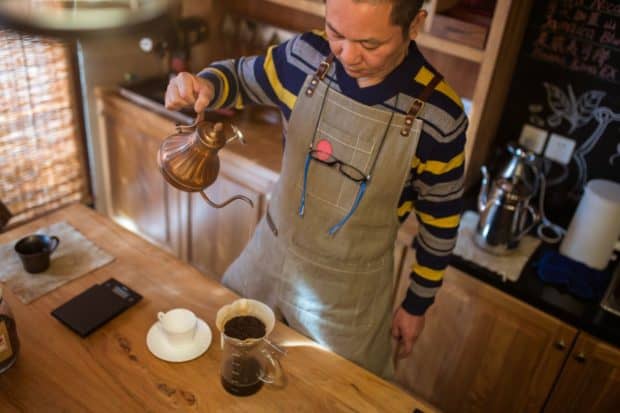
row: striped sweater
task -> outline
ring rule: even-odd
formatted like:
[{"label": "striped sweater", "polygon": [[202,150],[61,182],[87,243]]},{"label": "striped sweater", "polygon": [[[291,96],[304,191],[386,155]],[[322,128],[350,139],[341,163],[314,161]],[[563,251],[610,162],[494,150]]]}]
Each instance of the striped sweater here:
[{"label": "striped sweater", "polygon": [[[467,121],[460,98],[446,82],[442,81],[436,87],[421,115],[424,125],[415,156],[411,161],[410,175],[403,189],[396,214],[402,223],[413,210],[420,225],[414,244],[416,259],[411,271],[411,283],[402,306],[409,314],[422,315],[434,301],[435,294],[441,285],[444,272],[455,244],[462,206],[465,136]],[[307,75],[313,73],[330,52],[324,33],[317,31],[300,35],[280,45],[270,48],[264,56],[243,57],[214,63],[200,72],[199,76],[210,80],[215,88],[215,95],[210,105],[212,109],[228,107],[242,108],[247,104],[265,104],[278,107],[283,115],[285,139],[292,109]],[[340,63],[336,60],[327,77],[334,89],[363,104],[389,110],[405,113],[413,100],[431,80],[435,71],[412,41],[407,58],[379,84],[361,89],[355,80],[347,75]],[[398,94],[398,108],[388,104]]]}]

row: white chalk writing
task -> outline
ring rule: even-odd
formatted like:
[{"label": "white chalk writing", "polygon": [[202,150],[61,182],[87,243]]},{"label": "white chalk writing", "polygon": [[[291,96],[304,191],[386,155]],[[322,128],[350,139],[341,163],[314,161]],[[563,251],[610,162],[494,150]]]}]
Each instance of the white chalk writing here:
[{"label": "white chalk writing", "polygon": [[610,82],[619,82],[620,38],[617,34],[620,6],[617,1],[555,0],[550,0],[546,7],[546,12],[538,33],[532,46],[531,56],[536,59],[559,65],[569,70],[590,75]]}]

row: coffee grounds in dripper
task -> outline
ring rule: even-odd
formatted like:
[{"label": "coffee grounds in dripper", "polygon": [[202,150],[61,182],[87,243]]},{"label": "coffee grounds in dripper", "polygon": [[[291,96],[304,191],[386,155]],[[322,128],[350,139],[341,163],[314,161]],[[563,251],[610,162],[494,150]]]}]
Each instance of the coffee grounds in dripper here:
[{"label": "coffee grounds in dripper", "polygon": [[266,328],[264,323],[256,317],[252,316],[236,316],[226,322],[224,328],[224,334],[229,337],[235,338],[240,340],[244,340],[249,338],[256,339],[264,337],[266,333]]}]

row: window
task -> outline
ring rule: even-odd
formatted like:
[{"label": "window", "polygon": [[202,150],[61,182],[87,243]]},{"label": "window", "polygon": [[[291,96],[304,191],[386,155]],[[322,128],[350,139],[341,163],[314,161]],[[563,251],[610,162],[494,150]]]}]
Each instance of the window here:
[{"label": "window", "polygon": [[6,205],[13,216],[9,225],[22,222],[72,202],[79,201],[85,202],[89,198],[88,177],[79,111],[80,106],[74,93],[74,78],[70,47],[60,42],[29,35],[24,35],[8,30],[0,30],[0,201]]}]

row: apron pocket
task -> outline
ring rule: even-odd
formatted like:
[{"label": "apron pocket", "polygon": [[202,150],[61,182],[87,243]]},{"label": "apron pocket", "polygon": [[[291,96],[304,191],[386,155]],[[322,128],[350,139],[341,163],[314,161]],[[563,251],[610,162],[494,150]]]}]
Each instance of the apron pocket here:
[{"label": "apron pocket", "polygon": [[[289,249],[283,268],[283,276],[280,283],[279,300],[283,302],[284,306],[290,308],[299,313],[295,317],[301,319],[319,319],[324,328],[331,329],[365,329],[378,323],[382,320],[384,310],[374,306],[377,297],[386,293],[385,289],[391,289],[392,284],[390,272],[391,265],[385,265],[375,266],[373,270],[364,271],[336,268],[306,258]],[[311,334],[312,327],[304,326]]]},{"label": "apron pocket", "polygon": [[[309,204],[314,202],[326,204],[344,214],[349,211],[354,201],[359,185],[347,178],[339,172],[338,167],[325,165],[317,161],[311,161],[309,166],[306,190],[306,197],[314,199],[305,201]],[[303,173],[301,173],[297,185],[299,191],[303,191]],[[308,207],[309,211],[313,208]]]},{"label": "apron pocket", "polygon": [[328,233],[329,229],[340,221],[341,217],[323,213],[323,211],[313,211],[309,210],[291,236],[291,244],[299,256],[312,257],[312,262],[353,272],[371,272],[378,268],[384,268],[387,255],[392,257],[396,236],[396,224],[391,227],[389,225],[379,226],[367,225],[354,214],[344,226],[333,236]]}]

